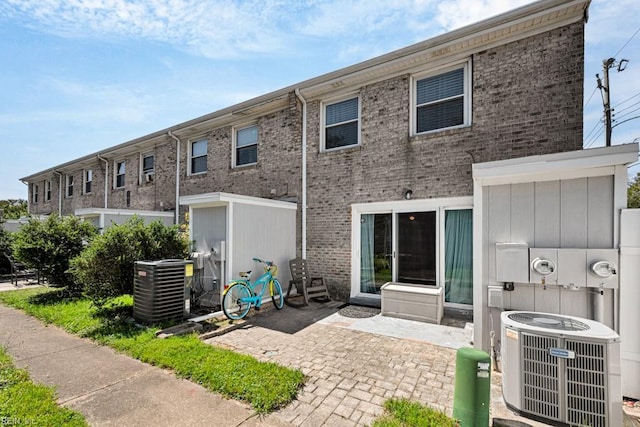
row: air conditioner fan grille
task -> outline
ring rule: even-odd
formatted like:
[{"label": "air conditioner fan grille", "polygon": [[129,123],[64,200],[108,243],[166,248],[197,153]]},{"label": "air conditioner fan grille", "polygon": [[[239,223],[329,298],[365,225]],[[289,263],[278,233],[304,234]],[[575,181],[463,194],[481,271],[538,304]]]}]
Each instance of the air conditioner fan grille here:
[{"label": "air conditioner fan grille", "polygon": [[508,314],[508,318],[516,322],[528,325],[542,328],[566,331],[585,331],[591,329],[588,325],[580,321],[574,319],[561,316],[557,316],[532,312],[518,312],[516,313]]}]

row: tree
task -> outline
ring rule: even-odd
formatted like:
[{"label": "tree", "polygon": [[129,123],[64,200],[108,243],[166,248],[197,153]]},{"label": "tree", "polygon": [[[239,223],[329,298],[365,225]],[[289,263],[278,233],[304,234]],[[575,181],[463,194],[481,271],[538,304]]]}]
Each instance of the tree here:
[{"label": "tree", "polygon": [[77,257],[71,261],[71,273],[77,281],[83,284],[85,294],[100,306],[109,298],[125,294],[133,294],[134,262],[140,260],[156,260],[172,258],[183,259],[188,256],[188,241],[180,234],[178,226],[166,226],[158,221],[145,225],[143,220],[136,216],[124,224],[111,226],[101,235],[95,238],[91,244]]},{"label": "tree", "polygon": [[640,208],[640,171],[636,176],[631,182],[627,190],[627,204],[628,208]]},{"label": "tree", "polygon": [[21,217],[28,216],[28,206],[26,200],[20,199],[9,199],[5,200],[0,200],[0,209],[2,212],[1,216],[5,219],[18,219]]},{"label": "tree", "polygon": [[54,214],[43,221],[32,218],[12,235],[12,247],[15,258],[32,268],[37,268],[46,279],[54,286],[66,287],[72,291],[78,291],[76,284],[68,273],[70,260],[80,254],[97,232],[96,228],[91,224],[73,216],[60,217]]}]

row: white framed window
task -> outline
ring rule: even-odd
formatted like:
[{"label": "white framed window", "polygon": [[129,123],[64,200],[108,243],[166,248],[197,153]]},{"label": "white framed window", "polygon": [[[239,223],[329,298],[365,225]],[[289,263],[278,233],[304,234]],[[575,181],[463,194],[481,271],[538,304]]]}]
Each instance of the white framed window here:
[{"label": "white framed window", "polygon": [[360,145],[360,101],[358,96],[353,96],[346,99],[342,99],[336,102],[324,103],[322,110],[323,112],[323,130],[321,151],[326,151]]},{"label": "white framed window", "polygon": [[258,125],[253,125],[236,129],[235,128],[234,137],[233,163],[234,167],[256,164],[257,162],[258,136],[259,130]]},{"label": "white framed window", "polygon": [[189,155],[190,159],[190,167],[189,174],[192,175],[199,174],[207,172],[207,147],[208,143],[207,139],[200,139],[190,143],[190,151]]},{"label": "white framed window", "polygon": [[114,161],[114,188],[123,188],[125,185],[126,165],[126,161]]},{"label": "white framed window", "polygon": [[411,135],[421,134],[470,125],[471,121],[471,78],[470,61],[433,73],[413,76],[412,85],[412,110]]},{"label": "white framed window", "polygon": [[46,180],[45,183],[45,201],[49,201],[51,200],[52,184],[50,180]]},{"label": "white framed window", "polygon": [[32,184],[31,200],[33,204],[38,203],[38,199],[39,187],[37,184]]},{"label": "white framed window", "polygon": [[153,180],[155,169],[155,157],[153,153],[147,153],[145,154],[141,154],[140,159],[140,169],[141,173],[140,182],[143,183],[148,182],[152,182]]},{"label": "white framed window", "polygon": [[85,169],[83,174],[84,182],[84,194],[90,194],[92,191],[93,171],[92,169]]},{"label": "white framed window", "polygon": [[451,198],[352,204],[352,248],[351,297],[380,298],[381,286],[388,282],[410,283],[444,288],[445,302],[453,306],[467,306],[472,304],[473,272],[472,252],[473,248],[472,197],[456,197]]},{"label": "white framed window", "polygon": [[65,193],[66,197],[72,197],[74,192],[74,177],[75,176],[67,174],[69,175],[66,175],[66,189]]}]

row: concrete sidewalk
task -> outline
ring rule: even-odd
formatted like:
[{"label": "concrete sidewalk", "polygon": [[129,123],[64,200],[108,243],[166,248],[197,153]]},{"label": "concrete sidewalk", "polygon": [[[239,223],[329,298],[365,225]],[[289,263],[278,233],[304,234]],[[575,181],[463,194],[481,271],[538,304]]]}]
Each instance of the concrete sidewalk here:
[{"label": "concrete sidewalk", "polygon": [[259,417],[248,405],[232,400],[228,400],[189,381],[176,378],[173,373],[141,362],[89,341],[69,334],[54,326],[47,326],[35,319],[17,310],[0,305],[0,343],[12,357],[17,366],[28,370],[33,381],[55,387],[60,404],[82,413],[91,426],[134,425],[138,426],[213,425],[236,426],[284,426],[289,424],[273,416]]}]

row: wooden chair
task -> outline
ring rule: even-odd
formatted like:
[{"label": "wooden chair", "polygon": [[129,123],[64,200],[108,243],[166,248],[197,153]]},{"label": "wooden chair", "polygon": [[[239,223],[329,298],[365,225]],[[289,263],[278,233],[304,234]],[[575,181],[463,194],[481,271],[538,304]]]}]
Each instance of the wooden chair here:
[{"label": "wooden chair", "polygon": [[[289,283],[285,301],[290,305],[308,306],[310,299],[321,299],[327,302],[331,300],[324,278],[320,277],[310,277],[308,272],[306,259],[297,258],[290,261],[289,265],[292,279]],[[298,296],[303,296],[303,302],[300,304],[291,304],[290,300],[291,296],[291,290],[295,286]]]},{"label": "wooden chair", "polygon": [[11,284],[17,285],[20,278],[26,279],[39,277],[35,271],[27,268],[24,264],[16,261],[9,253],[5,252],[4,253],[5,258],[9,261],[11,269]]}]

